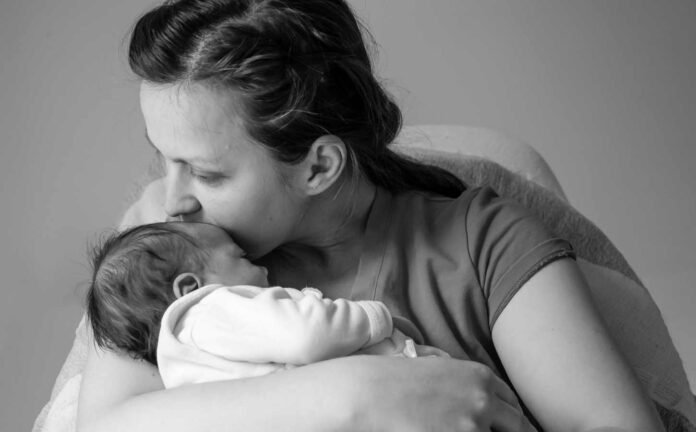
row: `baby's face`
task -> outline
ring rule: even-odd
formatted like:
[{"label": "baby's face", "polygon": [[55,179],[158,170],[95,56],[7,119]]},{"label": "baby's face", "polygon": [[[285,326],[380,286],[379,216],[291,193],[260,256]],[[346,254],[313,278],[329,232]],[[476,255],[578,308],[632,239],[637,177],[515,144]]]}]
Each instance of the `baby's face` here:
[{"label": "baby's face", "polygon": [[250,285],[268,287],[267,270],[263,267],[254,265],[246,258],[244,252],[224,230],[214,225],[203,223],[182,223],[181,228],[190,235],[194,237],[199,246],[208,252],[209,256],[205,272],[203,283],[207,285],[215,283],[226,285]]}]

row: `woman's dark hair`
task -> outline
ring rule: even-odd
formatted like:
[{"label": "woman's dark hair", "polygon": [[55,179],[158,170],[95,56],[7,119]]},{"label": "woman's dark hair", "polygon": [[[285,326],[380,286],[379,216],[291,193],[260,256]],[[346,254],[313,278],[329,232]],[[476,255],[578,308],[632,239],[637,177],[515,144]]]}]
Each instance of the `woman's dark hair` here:
[{"label": "woman's dark hair", "polygon": [[161,320],[166,309],[176,298],[173,292],[173,281],[180,274],[186,272],[198,273],[205,268],[207,253],[198,247],[194,238],[169,223],[156,223],[136,227],[109,237],[93,250],[91,259],[93,274],[87,297],[87,314],[93,331],[96,344],[102,348],[123,350],[134,358],[145,360],[157,366],[156,352]]},{"label": "woman's dark hair", "polygon": [[231,89],[239,96],[245,130],[252,138],[269,148],[278,160],[288,163],[302,161],[315,140],[323,135],[336,135],[345,142],[350,154],[349,165],[353,172],[361,171],[374,183],[394,192],[417,189],[456,197],[465,187],[455,176],[444,170],[422,164],[395,153],[387,147],[400,131],[402,119],[400,110],[375,78],[360,26],[348,4],[343,0],[181,0],[167,2],[148,12],[138,20],[130,37],[129,60],[132,70],[145,81],[161,84],[200,82],[215,88]]}]

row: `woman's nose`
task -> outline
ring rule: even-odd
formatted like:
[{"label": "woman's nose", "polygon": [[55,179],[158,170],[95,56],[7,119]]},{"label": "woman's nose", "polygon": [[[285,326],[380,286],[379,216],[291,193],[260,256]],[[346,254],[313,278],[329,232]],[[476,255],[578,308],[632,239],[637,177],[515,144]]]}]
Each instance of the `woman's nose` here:
[{"label": "woman's nose", "polygon": [[186,216],[190,216],[198,212],[201,208],[200,204],[194,197],[188,196],[184,196],[179,198],[173,199],[168,198],[165,204],[165,211],[171,220],[185,220]]},{"label": "woman's nose", "polygon": [[191,215],[201,210],[201,205],[194,195],[190,193],[182,182],[175,176],[168,175],[166,181],[166,192],[164,210],[170,218],[184,219],[187,216]]}]

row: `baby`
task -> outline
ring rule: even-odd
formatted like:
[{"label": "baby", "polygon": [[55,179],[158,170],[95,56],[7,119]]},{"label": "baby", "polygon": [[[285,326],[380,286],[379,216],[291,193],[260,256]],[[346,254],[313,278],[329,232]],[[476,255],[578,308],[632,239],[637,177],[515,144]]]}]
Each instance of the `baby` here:
[{"label": "baby", "polygon": [[395,327],[394,322],[405,331],[416,328],[404,319],[393,318],[383,302],[323,298],[321,292],[313,288],[298,289],[269,286],[266,269],[252,264],[225,231],[213,225],[201,223],[166,222],[139,226],[110,237],[94,252],[92,281],[87,297],[87,311],[97,344],[102,348],[119,349],[158,366],[165,386],[169,388],[185,384],[257,376],[332,358],[354,354],[371,354],[409,357],[424,356],[448,356],[443,350],[414,343],[413,339]]}]

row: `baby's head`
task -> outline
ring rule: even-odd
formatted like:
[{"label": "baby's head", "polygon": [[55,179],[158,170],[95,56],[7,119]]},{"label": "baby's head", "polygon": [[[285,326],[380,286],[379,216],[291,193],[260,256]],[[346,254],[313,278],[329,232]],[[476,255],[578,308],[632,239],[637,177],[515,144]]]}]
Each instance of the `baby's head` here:
[{"label": "baby's head", "polygon": [[161,319],[167,307],[180,296],[207,284],[245,285],[268,286],[266,272],[263,267],[255,266],[244,257],[244,253],[225,231],[213,225],[200,223],[167,222],[138,226],[107,238],[99,247],[95,248],[92,259],[93,275],[87,298],[87,312],[94,334],[95,341],[100,347],[124,350],[134,357],[156,364],[156,349]]}]

